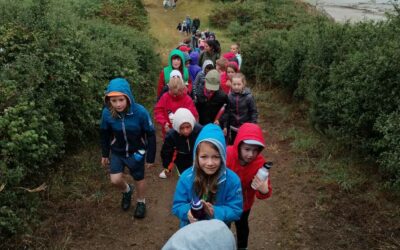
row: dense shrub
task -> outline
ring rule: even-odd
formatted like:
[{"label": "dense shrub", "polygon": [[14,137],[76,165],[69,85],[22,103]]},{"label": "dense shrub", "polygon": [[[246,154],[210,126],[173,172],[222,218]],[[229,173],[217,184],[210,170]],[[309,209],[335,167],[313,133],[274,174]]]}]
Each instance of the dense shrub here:
[{"label": "dense shrub", "polygon": [[[377,162],[385,179],[390,187],[400,190],[400,150],[398,146],[400,136],[398,115],[400,111],[400,60],[400,39],[398,35],[400,31],[400,9],[386,21],[351,24],[337,24],[319,16],[306,16],[298,13],[313,13],[309,9],[303,12],[296,1],[264,1],[262,6],[259,0],[246,1],[246,8],[265,6],[259,9],[263,15],[254,15],[250,23],[243,24],[234,21],[226,25],[233,38],[242,42],[242,53],[244,60],[243,71],[250,78],[255,79],[257,84],[273,84],[286,90],[290,95],[305,100],[309,105],[310,120],[318,131],[341,142],[343,146],[359,153],[366,159]],[[232,11],[228,8],[221,8],[215,15],[224,16],[224,9],[231,16]]]},{"label": "dense shrub", "polygon": [[112,8],[120,8],[119,2],[125,7],[127,3],[135,8],[129,9],[137,22],[133,25],[129,18],[119,17],[118,22],[121,26],[114,25],[103,19],[100,14],[105,2],[101,1],[79,1],[73,0],[55,1],[47,0],[31,1],[27,0],[15,2],[10,0],[1,0],[0,5],[0,156],[0,187],[5,187],[0,192],[0,241],[13,235],[29,231],[31,223],[35,220],[36,210],[40,203],[37,194],[24,191],[21,187],[34,187],[42,183],[43,177],[55,167],[54,162],[58,159],[70,148],[75,148],[97,134],[96,125],[99,119],[104,89],[108,81],[115,77],[126,77],[133,85],[136,101],[145,102],[152,94],[151,83],[155,78],[156,67],[159,63],[152,47],[152,39],[134,26],[144,27],[148,21],[140,1],[113,1]]}]

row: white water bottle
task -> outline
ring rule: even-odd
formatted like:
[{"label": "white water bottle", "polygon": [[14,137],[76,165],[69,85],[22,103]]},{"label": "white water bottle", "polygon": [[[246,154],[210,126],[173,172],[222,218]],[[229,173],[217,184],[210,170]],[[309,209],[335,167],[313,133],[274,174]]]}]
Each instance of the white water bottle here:
[{"label": "white water bottle", "polygon": [[[269,169],[272,167],[273,163],[271,162],[265,162],[263,166],[259,169],[256,175],[261,181],[266,181],[269,175]],[[254,181],[251,183],[251,187],[256,190],[255,184]]]},{"label": "white water bottle", "polygon": [[171,125],[173,124],[174,114],[172,111],[168,111],[168,115],[169,121]]}]

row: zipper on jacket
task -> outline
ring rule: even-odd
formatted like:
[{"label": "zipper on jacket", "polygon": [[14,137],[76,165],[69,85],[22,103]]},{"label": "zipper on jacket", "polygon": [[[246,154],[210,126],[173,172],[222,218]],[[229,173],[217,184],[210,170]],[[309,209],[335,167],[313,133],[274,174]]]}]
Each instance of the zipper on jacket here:
[{"label": "zipper on jacket", "polygon": [[188,148],[188,153],[190,153],[190,148],[191,150],[190,145],[189,139],[188,137],[186,141]]},{"label": "zipper on jacket", "polygon": [[236,111],[237,113],[236,120],[238,127],[240,126],[239,119],[240,121],[239,116],[239,95],[236,95]]},{"label": "zipper on jacket", "polygon": [[126,157],[129,157],[129,153],[128,148],[129,150],[129,144],[127,138],[125,126],[124,117],[122,117],[122,128],[124,137],[126,144],[125,151],[126,149]]}]

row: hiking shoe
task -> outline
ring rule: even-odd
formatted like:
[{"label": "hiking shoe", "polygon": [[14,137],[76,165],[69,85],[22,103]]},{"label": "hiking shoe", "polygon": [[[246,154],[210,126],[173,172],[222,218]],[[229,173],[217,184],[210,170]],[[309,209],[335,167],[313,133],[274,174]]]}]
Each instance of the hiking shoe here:
[{"label": "hiking shoe", "polygon": [[121,206],[122,210],[126,211],[130,208],[131,202],[131,198],[133,191],[134,187],[132,185],[128,184],[130,189],[130,190],[131,191],[122,193],[122,195]]},{"label": "hiking shoe", "polygon": [[136,208],[134,213],[134,217],[137,218],[144,218],[146,213],[146,206],[144,202],[137,202]]},{"label": "hiking shoe", "polygon": [[168,169],[164,169],[159,175],[159,178],[165,179],[169,177],[170,175],[170,171]]},{"label": "hiking shoe", "polygon": [[159,174],[159,178],[166,179],[167,177],[166,172],[165,174],[165,170],[164,170]]}]

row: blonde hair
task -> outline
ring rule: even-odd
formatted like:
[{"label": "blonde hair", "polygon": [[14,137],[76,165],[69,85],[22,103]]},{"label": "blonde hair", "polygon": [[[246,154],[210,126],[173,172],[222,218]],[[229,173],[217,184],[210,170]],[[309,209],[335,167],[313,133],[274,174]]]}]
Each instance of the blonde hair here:
[{"label": "blonde hair", "polygon": [[215,202],[216,194],[217,193],[219,170],[215,172],[215,173],[211,175],[207,175],[200,167],[199,160],[199,155],[200,147],[204,144],[208,144],[214,149],[219,152],[218,148],[210,142],[204,141],[198,145],[196,149],[195,160],[194,164],[195,176],[193,185],[195,194],[196,196],[201,198],[205,195],[207,197],[206,201],[211,203]]},{"label": "blonde hair", "polygon": [[171,92],[177,91],[184,88],[185,86],[185,85],[183,81],[180,77],[173,77],[171,78],[170,79],[170,80],[168,84],[169,90],[173,91]]},{"label": "blonde hair", "polygon": [[247,84],[247,82],[244,74],[239,72],[240,73],[236,73],[232,76],[232,80],[235,78],[241,79],[242,82],[245,87]]},{"label": "blonde hair", "polygon": [[232,45],[237,47],[238,54],[240,54],[240,43],[236,42],[231,45],[232,47]]}]

